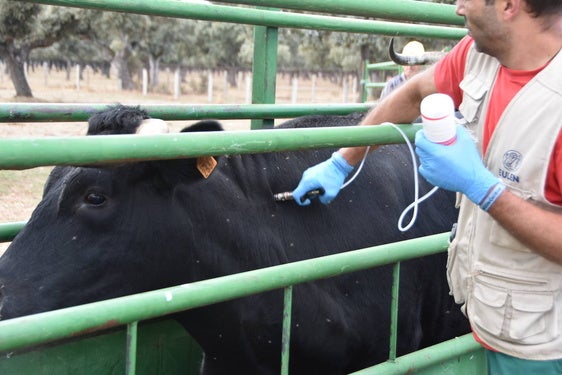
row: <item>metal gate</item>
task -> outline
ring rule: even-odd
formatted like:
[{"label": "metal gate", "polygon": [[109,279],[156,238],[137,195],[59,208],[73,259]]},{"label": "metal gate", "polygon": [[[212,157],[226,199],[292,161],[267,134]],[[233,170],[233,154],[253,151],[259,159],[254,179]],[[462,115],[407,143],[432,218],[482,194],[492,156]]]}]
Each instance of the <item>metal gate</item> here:
[{"label": "metal gate", "polygon": [[[397,276],[401,261],[446,250],[448,233],[262,269],[135,295],[0,322],[0,373],[66,374],[77,373],[175,374],[197,373],[198,348],[180,326],[169,320],[155,320],[171,313],[279,288],[285,289],[284,331],[281,373],[288,374],[292,285],[386,264],[393,264]],[[240,23],[255,25],[254,57],[253,76],[252,104],[219,106],[153,105],[143,106],[152,117],[168,120],[183,120],[207,118],[228,119],[252,119],[252,129],[272,127],[274,118],[289,118],[311,113],[342,114],[369,109],[366,104],[340,105],[275,105],[277,31],[279,27],[305,28],[376,34],[460,39],[466,32],[463,28],[376,21],[345,17],[278,11],[282,9],[459,25],[464,22],[454,14],[454,7],[420,1],[398,0],[365,3],[359,0],[338,1],[332,0],[239,0],[222,2],[257,6],[257,8],[171,1],[71,0],[31,1],[30,2],[163,16]],[[133,136],[120,136],[118,140],[101,137],[75,137],[66,139],[30,138],[0,140],[0,169],[23,169],[46,165],[72,165],[108,161],[161,159],[237,153],[271,152],[315,147],[351,146],[402,142],[401,136],[393,129],[386,126],[347,129],[308,129],[288,130],[272,138],[269,132],[238,131],[185,137],[177,136],[145,136],[141,142]],[[397,305],[392,306],[394,319],[390,334],[390,359],[384,363],[355,374],[473,374],[484,373],[485,363],[482,348],[468,335],[396,359]],[[84,121],[93,113],[106,107],[98,104],[0,104],[0,122]],[[0,240],[9,241],[25,223],[0,223]],[[417,126],[402,125],[401,129],[413,138]],[[393,292],[397,302],[399,279],[395,277]]]}]

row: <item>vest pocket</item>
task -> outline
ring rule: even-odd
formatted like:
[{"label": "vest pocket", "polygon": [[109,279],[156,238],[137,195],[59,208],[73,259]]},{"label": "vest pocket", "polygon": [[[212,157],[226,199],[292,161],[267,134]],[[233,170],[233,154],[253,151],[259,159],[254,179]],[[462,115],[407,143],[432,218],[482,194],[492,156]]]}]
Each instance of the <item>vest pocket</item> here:
[{"label": "vest pocket", "polygon": [[461,276],[466,275],[469,270],[465,267],[468,263],[466,257],[460,248],[458,236],[450,244],[448,248],[448,255],[446,269],[446,274],[448,283],[450,290],[449,294],[453,295],[456,304],[463,304],[466,300],[466,279]]},{"label": "vest pocket", "polygon": [[503,274],[494,274],[487,271],[476,276],[473,280],[473,288],[468,305],[468,315],[473,325],[503,340],[526,345],[542,344],[551,341],[557,337],[559,330],[557,323],[557,317],[555,305],[555,292],[547,290],[550,283],[546,280],[521,279]]},{"label": "vest pocket", "polygon": [[468,304],[468,315],[472,323],[490,333],[496,336],[501,336],[502,327],[507,308],[507,293],[504,291],[483,287],[480,283],[474,283],[473,298]]},{"label": "vest pocket", "polygon": [[554,297],[552,293],[537,294],[513,292],[511,298],[513,309],[513,319],[516,323],[510,325],[509,336],[516,340],[529,344],[537,344],[548,341],[555,338],[553,332],[557,332],[557,321],[554,306]]},{"label": "vest pocket", "polygon": [[461,82],[459,86],[464,93],[462,102],[459,107],[459,109],[465,120],[470,124],[474,124],[479,118],[481,107],[488,89],[484,82],[479,79],[475,74],[469,72]]}]

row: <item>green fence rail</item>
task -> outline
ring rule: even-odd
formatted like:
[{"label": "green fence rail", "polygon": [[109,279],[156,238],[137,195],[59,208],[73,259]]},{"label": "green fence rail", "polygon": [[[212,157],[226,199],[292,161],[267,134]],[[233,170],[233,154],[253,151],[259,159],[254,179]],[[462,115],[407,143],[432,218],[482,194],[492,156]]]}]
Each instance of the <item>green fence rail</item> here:
[{"label": "green fence rail", "polygon": [[0,322],[0,352],[73,336],[81,332],[93,332],[117,326],[216,303],[319,279],[337,276],[373,267],[446,251],[449,233],[435,235],[357,250],[245,272],[154,291],[48,312],[12,319]]},{"label": "green fence rail", "polygon": [[[82,332],[90,333],[125,324],[135,324],[139,321],[194,308],[319,279],[337,276],[381,265],[399,262],[410,258],[438,253],[446,249],[448,241],[448,233],[435,235],[368,248],[246,272],[114,299],[33,315],[13,319],[0,322],[0,352],[29,346],[75,336]],[[447,347],[448,357],[478,350],[478,344],[469,338],[464,338],[462,347],[456,348]],[[433,361],[427,359],[418,366],[426,366]],[[433,357],[436,362],[443,361],[443,355]],[[405,366],[406,360],[400,360],[397,366]],[[395,367],[390,362],[385,367]]]},{"label": "green fence rail", "polygon": [[230,3],[263,6],[318,12],[329,13],[341,15],[351,15],[363,17],[367,17],[414,21],[419,22],[440,23],[456,25],[464,25],[464,18],[455,14],[455,6],[428,2],[407,0],[371,0],[367,2],[362,0],[347,0],[344,2],[340,0],[309,0],[305,1],[297,0],[224,0],[221,2]]},{"label": "green fence rail", "polygon": [[9,242],[13,240],[13,239],[25,225],[27,221],[20,221],[16,222],[0,223],[0,242]]},{"label": "green fence rail", "polygon": [[[389,125],[368,126],[263,130],[259,131],[233,131],[182,133],[155,135],[108,135],[101,137],[85,136],[73,137],[6,138],[0,140],[0,169],[23,169],[51,165],[68,165],[101,164],[147,160],[157,160],[232,154],[244,154],[292,150],[296,150],[308,147],[313,148],[321,148],[378,144],[401,143],[405,141],[398,131]],[[411,140],[414,136],[420,125],[397,125]]]},{"label": "green fence rail", "polygon": [[[461,28],[379,21],[295,13],[280,12],[272,10],[186,2],[180,2],[172,0],[141,0],[133,1],[111,0],[25,0],[34,3],[115,11],[159,16],[216,21],[273,27],[313,29],[360,33],[401,36],[412,36],[449,39],[459,39],[466,34],[466,30]],[[415,13],[414,9],[427,7],[428,3],[412,1],[401,1],[408,4],[400,4],[403,9],[409,9],[408,13],[412,15],[418,14],[418,19],[424,19],[424,13]],[[313,10],[322,10],[323,6],[319,2]],[[460,16],[450,20],[460,25]],[[439,9],[434,4],[429,4],[431,8]]]},{"label": "green fence rail", "polygon": [[[312,104],[216,104],[204,105],[182,104],[143,104],[142,108],[152,117],[170,121],[183,120],[222,119],[248,119],[281,118],[290,118],[313,114],[345,115],[354,112],[365,112],[372,106],[362,103],[344,103],[322,104]],[[102,103],[0,103],[0,122],[70,122],[87,121],[89,117],[95,113],[109,108],[112,104]]]},{"label": "green fence rail", "polygon": [[[0,351],[15,349],[75,336],[80,333],[87,333],[127,324],[127,374],[134,375],[136,366],[136,350],[137,322],[184,310],[279,288],[286,288],[285,297],[282,364],[283,374],[288,374],[289,330],[292,285],[321,278],[331,277],[384,264],[395,263],[393,294],[397,302],[399,261],[443,251],[447,246],[447,234],[443,234],[360,250],[233,275],[91,304],[0,322]],[[98,162],[116,161],[115,157],[126,157],[129,161],[136,155],[135,148],[146,158],[196,156],[200,154],[249,153],[293,149],[401,142],[403,137],[391,126],[382,125],[377,127],[355,127],[320,129],[285,129],[239,132],[215,132],[204,134],[206,139],[198,139],[194,134],[151,136],[122,136],[14,139],[0,140],[0,159],[5,163],[8,157],[16,158],[21,157],[26,160],[12,160],[12,167],[20,167],[30,161],[37,164],[36,156],[41,161],[46,154],[46,164],[74,164],[81,161],[92,162],[88,157],[95,157]],[[395,356],[397,329],[397,304],[393,302],[390,349],[390,362],[401,363]],[[13,234],[24,223],[7,223],[1,229]],[[399,125],[411,139],[419,127],[413,125]],[[177,149],[169,155],[169,147],[166,142],[179,143]],[[34,148],[34,158],[20,151]],[[73,160],[73,152],[82,157],[86,155],[86,159]],[[156,149],[156,155],[143,155],[152,148]],[[472,342],[470,348],[478,352],[478,345]],[[470,366],[483,366],[481,360]],[[107,153],[107,149],[114,151],[115,155]],[[457,355],[464,356],[464,348]],[[444,356],[436,355],[439,361]],[[176,138],[181,135],[184,142]]]},{"label": "green fence rail", "polygon": [[[445,251],[448,244],[448,233],[435,235],[357,250],[231,275],[89,304],[12,319],[0,322],[0,352],[46,343],[75,336],[81,333],[91,333],[126,324],[132,325],[128,330],[134,330],[137,322],[189,309],[205,306],[216,303],[319,279],[337,276],[361,270]],[[411,373],[413,369],[420,369],[442,362],[448,358],[470,354],[477,354],[480,348],[470,335],[441,344],[436,350],[422,352],[379,365],[371,369],[365,369],[357,374],[404,373]],[[129,345],[130,356],[135,356],[134,346]],[[472,363],[477,369],[482,364]],[[386,369],[379,373],[378,368]]]},{"label": "green fence rail", "polygon": [[392,61],[388,61],[379,63],[370,63],[367,60],[365,66],[363,73],[363,77],[361,83],[362,88],[361,97],[361,102],[366,102],[368,98],[370,88],[382,88],[386,85],[386,81],[382,82],[370,82],[370,70],[387,71],[392,71],[398,74],[402,71],[402,67],[396,64]]}]

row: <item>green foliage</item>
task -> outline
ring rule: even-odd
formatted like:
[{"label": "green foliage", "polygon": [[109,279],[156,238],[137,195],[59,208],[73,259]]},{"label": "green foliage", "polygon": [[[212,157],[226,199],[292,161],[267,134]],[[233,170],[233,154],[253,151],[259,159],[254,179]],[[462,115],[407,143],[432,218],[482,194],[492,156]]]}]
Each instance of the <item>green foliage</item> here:
[{"label": "green foliage", "polygon": [[40,11],[40,7],[37,4],[16,2],[7,0],[0,0],[0,42],[3,46],[9,39],[15,40],[23,38],[31,33],[36,23],[35,20],[37,15]]},{"label": "green foliage", "polygon": [[[239,24],[169,18],[51,6],[41,6],[29,3],[9,0],[0,0],[0,59],[4,60],[8,42],[22,51],[20,59],[22,63],[29,59],[40,61],[65,61],[69,64],[77,64],[97,66],[113,66],[126,86],[133,85],[134,75],[140,75],[141,68],[149,68],[158,71],[159,63],[174,69],[180,67],[190,69],[226,69],[230,74],[240,70],[251,70],[253,55],[253,27]],[[279,28],[278,69],[288,71],[327,71],[360,73],[365,61],[374,62],[387,61],[389,37],[373,35],[300,29]],[[450,47],[455,43],[429,39],[420,41],[426,46],[426,51]],[[396,49],[400,48],[413,38],[396,38]],[[456,0],[430,0],[441,3],[454,4]],[[157,86],[157,76],[151,76],[151,80]]]}]

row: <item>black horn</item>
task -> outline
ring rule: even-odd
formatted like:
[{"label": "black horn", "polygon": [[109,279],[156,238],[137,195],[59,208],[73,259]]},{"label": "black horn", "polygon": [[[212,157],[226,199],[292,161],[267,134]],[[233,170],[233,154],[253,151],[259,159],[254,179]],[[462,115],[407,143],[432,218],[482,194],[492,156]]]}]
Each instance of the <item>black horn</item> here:
[{"label": "black horn", "polygon": [[391,60],[397,64],[402,66],[407,65],[411,66],[414,65],[423,65],[432,64],[440,60],[446,53],[440,51],[430,52],[425,52],[421,55],[411,56],[397,53],[394,49],[393,37],[391,39],[389,45],[389,56]]}]

